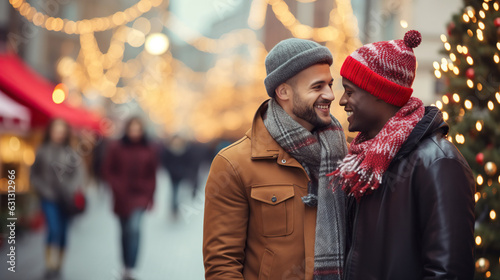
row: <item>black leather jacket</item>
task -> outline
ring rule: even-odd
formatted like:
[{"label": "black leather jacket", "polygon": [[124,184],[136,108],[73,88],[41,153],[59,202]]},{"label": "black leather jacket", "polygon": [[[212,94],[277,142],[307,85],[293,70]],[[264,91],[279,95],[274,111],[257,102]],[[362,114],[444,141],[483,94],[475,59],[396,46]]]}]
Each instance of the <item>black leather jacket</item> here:
[{"label": "black leather jacket", "polygon": [[347,252],[344,280],[400,280],[423,279],[473,279],[474,269],[474,202],[475,182],[470,167],[454,145],[445,138],[449,128],[443,120],[441,112],[435,107],[427,107],[424,118],[419,122],[384,174],[382,185],[373,193],[364,197],[357,203],[354,198],[349,197]]}]

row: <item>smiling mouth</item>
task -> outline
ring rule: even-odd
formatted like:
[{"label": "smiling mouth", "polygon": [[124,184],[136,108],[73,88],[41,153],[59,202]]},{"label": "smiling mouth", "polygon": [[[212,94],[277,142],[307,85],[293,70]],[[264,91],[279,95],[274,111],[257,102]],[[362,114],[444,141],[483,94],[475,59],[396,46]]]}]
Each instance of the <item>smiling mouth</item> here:
[{"label": "smiling mouth", "polygon": [[346,111],[348,117],[352,116],[353,114],[353,112],[351,111]]},{"label": "smiling mouth", "polygon": [[315,104],[314,107],[320,110],[326,110],[330,111],[329,110],[331,103],[318,103],[320,104]]}]

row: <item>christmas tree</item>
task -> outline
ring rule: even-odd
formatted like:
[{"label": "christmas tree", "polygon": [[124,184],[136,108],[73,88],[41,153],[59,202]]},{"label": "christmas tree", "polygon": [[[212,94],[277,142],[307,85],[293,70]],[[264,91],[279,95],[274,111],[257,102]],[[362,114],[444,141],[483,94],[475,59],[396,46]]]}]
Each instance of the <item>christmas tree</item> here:
[{"label": "christmas tree", "polygon": [[435,74],[442,82],[442,100],[436,101],[436,106],[442,110],[445,120],[450,124],[449,140],[455,144],[469,163],[476,179],[475,208],[476,219],[475,230],[476,256],[476,274],[475,279],[500,279],[500,226],[497,214],[500,210],[500,178],[497,166],[500,162],[500,95],[499,91],[500,79],[500,14],[498,1],[490,1],[465,0],[463,9],[453,16],[447,28],[448,37],[444,34],[440,37],[444,44],[443,52],[446,56],[439,62],[434,62]]}]

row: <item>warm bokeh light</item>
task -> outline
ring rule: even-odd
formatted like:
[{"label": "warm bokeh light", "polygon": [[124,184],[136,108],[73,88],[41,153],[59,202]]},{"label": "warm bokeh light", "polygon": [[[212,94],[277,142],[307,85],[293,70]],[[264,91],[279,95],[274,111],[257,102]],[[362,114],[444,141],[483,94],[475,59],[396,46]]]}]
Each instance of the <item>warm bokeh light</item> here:
[{"label": "warm bokeh light", "polygon": [[490,218],[493,220],[497,219],[496,218],[496,212],[493,210],[491,210],[489,214]]},{"label": "warm bokeh light", "polygon": [[482,129],[482,124],[479,120],[477,121],[475,126],[477,131],[481,131]]},{"label": "warm bokeh light", "polygon": [[440,109],[440,111],[443,107],[443,106],[442,102],[438,100],[437,102],[436,100],[436,107]]},{"label": "warm bokeh light", "polygon": [[408,28],[408,22],[405,20],[401,20],[400,23],[401,27],[405,29]]},{"label": "warm bokeh light", "polygon": [[465,100],[464,104],[465,108],[469,110],[472,109],[473,105],[471,101],[469,100]]},{"label": "warm bokeh light", "polygon": [[160,55],[164,53],[168,50],[169,46],[169,42],[168,38],[165,34],[161,33],[154,33],[147,36],[145,47],[147,52],[153,55]]},{"label": "warm bokeh light", "polygon": [[481,174],[480,173],[477,177],[476,181],[478,185],[482,185],[484,182],[484,180]]},{"label": "warm bokeh light", "polygon": [[443,117],[444,121],[447,121],[449,118],[449,116],[447,112],[443,112]]},{"label": "warm bokeh light", "polygon": [[478,246],[482,244],[482,240],[481,236],[477,235],[479,236],[476,236],[475,241],[476,245],[478,245]]},{"label": "warm bokeh light", "polygon": [[489,110],[492,111],[494,108],[494,103],[492,101],[488,101],[487,105]]},{"label": "warm bokeh light", "polygon": [[457,134],[455,137],[455,141],[459,144],[464,144],[465,142],[465,137],[461,134]]},{"label": "warm bokeh light", "polygon": [[458,103],[460,100],[460,96],[456,93],[454,93],[452,97],[453,97],[454,102]]}]

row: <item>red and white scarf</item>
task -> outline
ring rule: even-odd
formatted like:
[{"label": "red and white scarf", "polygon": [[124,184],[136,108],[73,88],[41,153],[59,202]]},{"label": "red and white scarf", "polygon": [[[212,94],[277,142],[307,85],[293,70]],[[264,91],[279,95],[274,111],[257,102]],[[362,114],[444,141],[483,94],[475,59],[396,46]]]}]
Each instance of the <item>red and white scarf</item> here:
[{"label": "red and white scarf", "polygon": [[413,96],[384,126],[380,132],[372,139],[368,139],[365,133],[359,133],[352,142],[349,148],[349,152],[337,169],[328,175],[333,177],[346,193],[355,197],[359,200],[363,195],[370,194],[379,187],[382,182],[382,178],[384,173],[395,156],[414,128],[424,115],[425,109],[421,100]]}]

